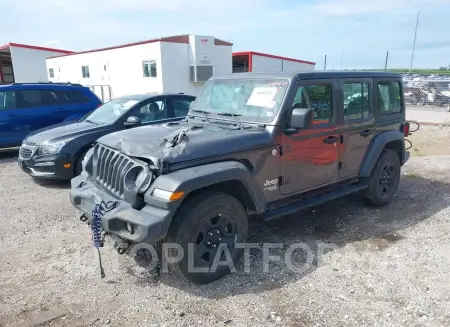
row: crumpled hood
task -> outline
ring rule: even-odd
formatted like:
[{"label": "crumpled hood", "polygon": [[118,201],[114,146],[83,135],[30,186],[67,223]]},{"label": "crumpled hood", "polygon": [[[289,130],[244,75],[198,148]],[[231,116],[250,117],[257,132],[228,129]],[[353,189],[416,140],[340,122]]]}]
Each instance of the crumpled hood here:
[{"label": "crumpled hood", "polygon": [[99,130],[107,129],[109,126],[98,125],[91,123],[83,121],[69,121],[54,125],[35,131],[26,137],[27,139],[38,144],[41,144],[47,141],[57,142],[69,139]]},{"label": "crumpled hood", "polygon": [[153,159],[165,158],[171,163],[175,163],[193,160],[201,158],[223,155],[230,153],[243,151],[257,147],[262,147],[270,142],[270,134],[264,127],[253,127],[246,129],[237,129],[229,130],[215,124],[205,124],[203,128],[196,128],[187,131],[178,144],[172,147],[169,141],[185,129],[200,125],[189,122],[180,122],[173,124],[154,125],[135,128],[105,135],[98,140],[98,142],[105,145],[118,150],[130,156],[141,158]]}]

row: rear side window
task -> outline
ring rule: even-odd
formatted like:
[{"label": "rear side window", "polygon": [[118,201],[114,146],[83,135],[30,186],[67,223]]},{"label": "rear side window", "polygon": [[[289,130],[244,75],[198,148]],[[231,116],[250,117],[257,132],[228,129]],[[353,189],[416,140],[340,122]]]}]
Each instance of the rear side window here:
[{"label": "rear side window", "polygon": [[78,90],[62,90],[57,92],[60,103],[73,104],[80,103],[84,103],[91,102],[91,100],[82,92]]},{"label": "rear side window", "polygon": [[346,121],[357,119],[367,118],[371,116],[370,109],[370,103],[369,84],[366,82],[349,82],[343,84],[344,117]]},{"label": "rear side window", "polygon": [[175,117],[179,117],[186,116],[189,110],[190,103],[194,100],[193,99],[187,98],[176,98],[178,99],[174,99],[172,103],[173,103],[174,115]]},{"label": "rear side window", "polygon": [[15,109],[16,107],[16,99],[15,92],[13,91],[3,91],[5,92],[0,92],[0,110],[8,110]]},{"label": "rear side window", "polygon": [[26,108],[42,106],[43,104],[43,95],[41,91],[39,90],[19,90],[21,91],[17,91],[17,104],[19,108]]},{"label": "rear side window", "polygon": [[377,82],[378,96],[378,110],[380,115],[384,115],[396,113],[400,113],[402,110],[401,92],[400,83],[391,81],[391,82]]}]

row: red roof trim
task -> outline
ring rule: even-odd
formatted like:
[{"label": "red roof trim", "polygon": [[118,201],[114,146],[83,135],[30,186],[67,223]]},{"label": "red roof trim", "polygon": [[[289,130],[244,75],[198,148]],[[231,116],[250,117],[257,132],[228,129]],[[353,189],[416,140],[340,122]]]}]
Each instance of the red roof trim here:
[{"label": "red roof trim", "polygon": [[[142,41],[136,42],[115,46],[108,47],[104,48],[95,49],[67,54],[58,56],[53,56],[46,59],[48,59],[72,55],[80,54],[97,52],[117,49],[129,47],[133,46],[146,44],[160,42],[180,43],[189,44],[189,35],[179,35],[175,36],[164,37],[156,39]],[[214,39],[214,45],[232,45],[232,43],[226,42],[218,39]]]},{"label": "red roof trim", "polygon": [[297,62],[307,64],[314,65],[317,63],[309,61],[308,61],[292,58],[274,55],[268,54],[252,51],[245,51],[241,52],[235,52],[234,51],[233,56],[251,56],[256,55],[271,58],[289,61]]},{"label": "red roof trim", "polygon": [[0,50],[2,50],[11,47],[17,47],[21,48],[37,50],[44,51],[55,52],[67,54],[71,54],[75,52],[71,51],[52,48],[38,46],[30,45],[15,43],[8,43],[4,45],[2,45],[0,46]]}]

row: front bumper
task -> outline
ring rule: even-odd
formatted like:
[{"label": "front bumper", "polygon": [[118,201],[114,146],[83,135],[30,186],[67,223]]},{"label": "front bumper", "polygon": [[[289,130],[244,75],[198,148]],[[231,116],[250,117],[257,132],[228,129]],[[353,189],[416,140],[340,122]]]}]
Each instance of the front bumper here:
[{"label": "front bumper", "polygon": [[[75,158],[64,158],[59,155],[50,155],[48,156],[32,157],[28,159],[24,159],[19,156],[18,163],[22,171],[35,178],[49,179],[70,180],[74,174],[74,170]],[[68,169],[63,166],[68,163],[70,166]]]},{"label": "front bumper", "polygon": [[[104,214],[101,219],[103,228],[115,241],[127,244],[146,243],[151,244],[158,241],[166,236],[166,222],[172,220],[173,210],[146,205],[140,210],[134,209],[131,204],[123,200],[119,200],[108,193],[98,188],[89,178],[85,171],[81,175],[76,177],[71,180],[70,200],[75,207],[81,211],[90,219],[95,205],[103,201],[106,203],[110,201],[118,202],[118,206],[114,209]],[[127,223],[132,226],[132,234],[127,227]]]}]

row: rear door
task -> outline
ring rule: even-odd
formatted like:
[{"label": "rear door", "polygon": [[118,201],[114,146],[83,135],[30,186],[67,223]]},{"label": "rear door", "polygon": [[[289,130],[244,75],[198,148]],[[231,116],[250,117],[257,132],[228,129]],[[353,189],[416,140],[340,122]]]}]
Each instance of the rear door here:
[{"label": "rear door", "polygon": [[340,82],[341,94],[340,105],[340,117],[342,126],[341,131],[341,147],[339,177],[344,178],[352,177],[357,175],[370,143],[376,131],[375,126],[375,121],[373,115],[374,102],[373,89],[374,87],[371,78],[365,79],[342,79]]},{"label": "rear door", "polygon": [[17,108],[16,99],[16,91],[0,91],[0,147],[19,146],[24,138],[24,134],[22,126],[21,111]]},{"label": "rear door", "polygon": [[79,88],[70,89],[66,88],[64,89],[56,91],[58,102],[61,106],[60,108],[61,110],[63,119],[70,117],[80,117],[80,118],[98,107],[102,103],[97,102],[92,99]]},{"label": "rear door", "polygon": [[34,89],[17,90],[17,104],[21,111],[23,127],[26,134],[36,130],[62,122],[62,116],[58,105],[57,98],[55,93],[45,89],[36,88]]}]

